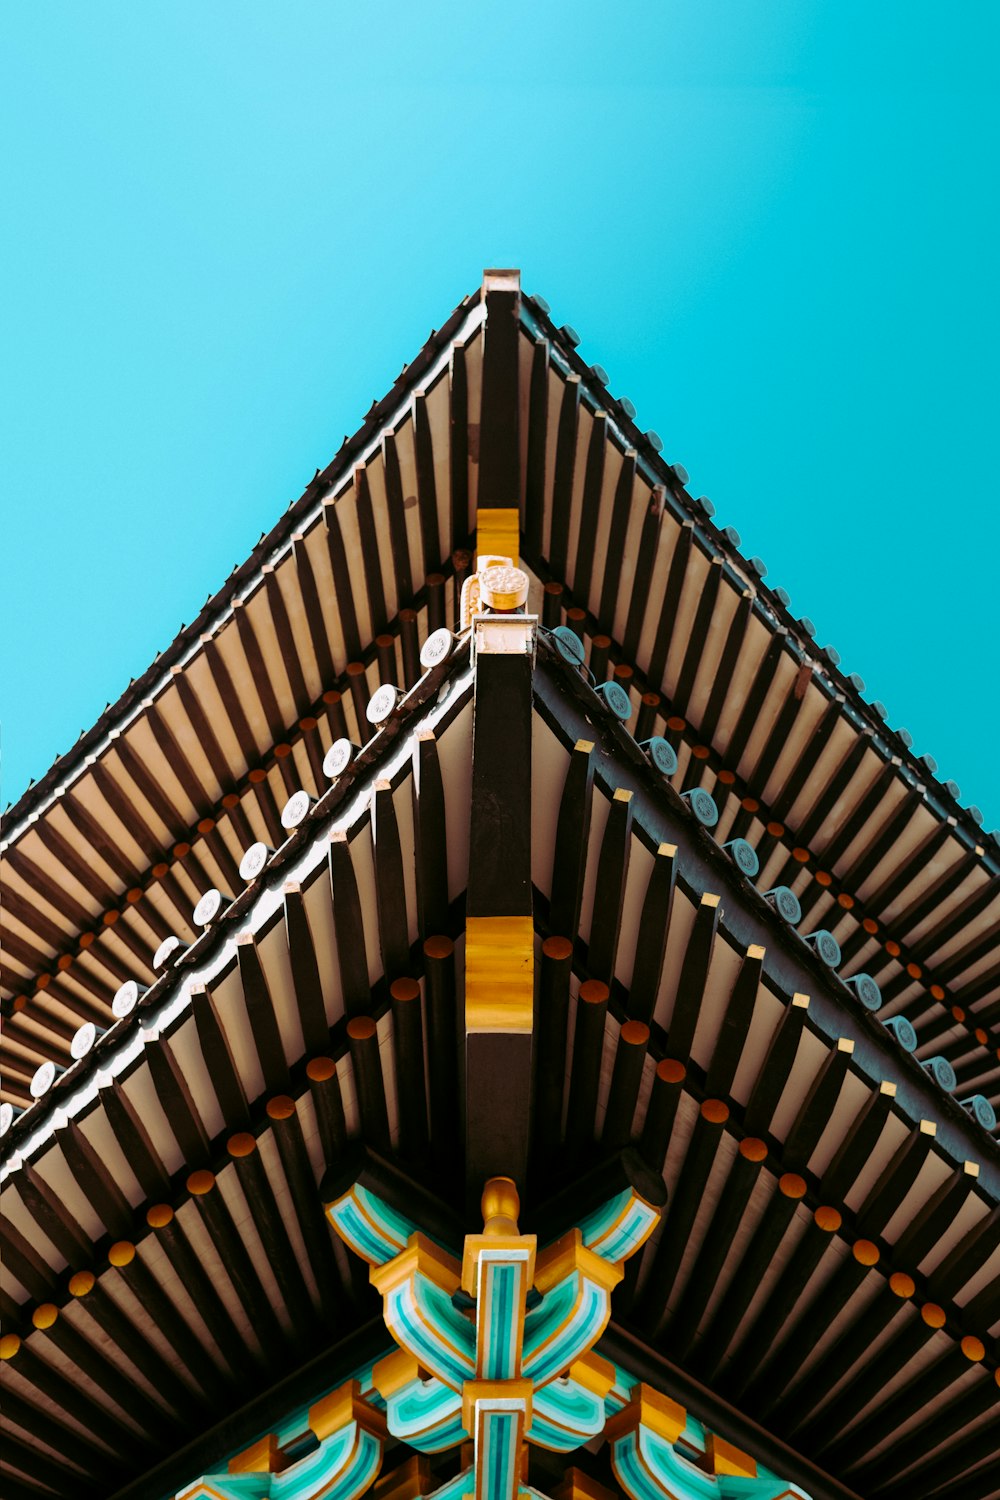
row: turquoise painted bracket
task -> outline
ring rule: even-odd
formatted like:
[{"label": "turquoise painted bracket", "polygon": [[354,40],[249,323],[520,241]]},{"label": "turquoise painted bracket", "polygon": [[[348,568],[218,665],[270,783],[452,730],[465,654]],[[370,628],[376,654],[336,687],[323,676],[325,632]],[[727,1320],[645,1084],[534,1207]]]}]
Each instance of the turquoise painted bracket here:
[{"label": "turquoise painted bracket", "polygon": [[731,1474],[708,1474],[680,1452],[675,1442],[641,1424],[612,1440],[612,1464],[616,1478],[632,1500],[810,1500],[805,1491],[761,1469],[754,1477]]},{"label": "turquoise painted bracket", "polygon": [[451,1389],[435,1379],[422,1379],[418,1377],[388,1397],[386,1404],[387,1425],[393,1436],[422,1452],[438,1452],[452,1447],[468,1438],[463,1422],[461,1393]]},{"label": "turquoise painted bracket", "polygon": [[659,1219],[660,1210],[648,1203],[627,1188],[582,1220],[579,1226],[584,1245],[602,1258],[614,1264],[627,1259],[643,1245]]},{"label": "turquoise painted bracket", "polygon": [[360,1184],[354,1184],[336,1203],[327,1206],[326,1213],[341,1239],[362,1259],[373,1265],[383,1265],[404,1250],[418,1226]]},{"label": "turquoise painted bracket", "polygon": [[530,1441],[549,1450],[567,1452],[574,1450],[600,1434],[605,1424],[606,1416],[604,1399],[570,1377],[556,1379],[534,1393],[531,1425],[526,1435]]},{"label": "turquoise painted bracket", "polygon": [[216,1474],[204,1476],[177,1494],[176,1500],[322,1500],[355,1500],[369,1488],[377,1475],[382,1462],[383,1444],[380,1437],[366,1429],[361,1422],[354,1419],[321,1442],[317,1449],[279,1473]]},{"label": "turquoise painted bracket", "polygon": [[[325,1210],[338,1234],[372,1269],[372,1281],[382,1293],[386,1326],[399,1348],[413,1357],[418,1375],[385,1396],[388,1432],[422,1452],[439,1452],[473,1436],[462,1410],[462,1391],[472,1381],[530,1380],[534,1396],[525,1437],[541,1446],[568,1453],[601,1433],[607,1414],[618,1410],[628,1401],[628,1386],[595,1389],[593,1379],[576,1380],[573,1368],[593,1347],[610,1318],[612,1289],[621,1278],[621,1263],[645,1242],[661,1212],[628,1187],[588,1214],[579,1226],[536,1257],[533,1237],[475,1237],[475,1292],[478,1326],[458,1295],[460,1264],[419,1232],[415,1224],[371,1190],[355,1183]],[[531,1279],[541,1298],[529,1312],[524,1309]]]},{"label": "turquoise painted bracket", "polygon": [[465,1381],[474,1379],[476,1371],[476,1342],[474,1325],[455,1308],[449,1295],[428,1276],[417,1270],[412,1276],[384,1294],[384,1314],[386,1325],[399,1346],[412,1354],[423,1368],[453,1390],[460,1392]]},{"label": "turquoise painted bracket", "polygon": [[586,1268],[577,1266],[545,1292],[541,1303],[526,1316],[522,1367],[524,1376],[540,1387],[559,1376],[594,1345],[607,1325],[611,1309],[611,1285],[590,1275]]}]

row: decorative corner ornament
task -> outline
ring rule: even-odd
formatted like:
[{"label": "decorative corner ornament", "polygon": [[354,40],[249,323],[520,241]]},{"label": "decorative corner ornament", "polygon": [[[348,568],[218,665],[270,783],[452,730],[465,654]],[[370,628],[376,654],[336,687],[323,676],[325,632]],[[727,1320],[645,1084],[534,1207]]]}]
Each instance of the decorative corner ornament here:
[{"label": "decorative corner ornament", "polygon": [[512,1179],[499,1177],[488,1180],[482,1198],[483,1232],[466,1236],[461,1263],[422,1233],[376,1194],[356,1183],[325,1209],[334,1228],[347,1245],[369,1262],[371,1281],[383,1297],[384,1319],[399,1351],[376,1366],[375,1383],[385,1401],[388,1432],[422,1451],[433,1452],[473,1439],[475,1478],[465,1487],[482,1500],[515,1500],[522,1487],[525,1442],[557,1451],[571,1451],[602,1433],[616,1380],[615,1368],[592,1352],[610,1317],[612,1291],[623,1276],[623,1261],[645,1244],[661,1213],[630,1186],[539,1252],[537,1237],[519,1232],[519,1195]]},{"label": "decorative corner ornament", "polygon": [[295,1462],[283,1453],[273,1435],[266,1436],[231,1460],[227,1472],[207,1475],[177,1493],[175,1500],[322,1500],[356,1500],[373,1484],[381,1467],[387,1432],[385,1419],[375,1406],[361,1397],[357,1381],[352,1379],[314,1405],[309,1411],[309,1424],[319,1446]]},{"label": "decorative corner ornament", "polygon": [[469,627],[475,615],[485,612],[508,614],[523,611],[528,597],[528,577],[515,563],[511,557],[485,554],[477,557],[477,569],[464,582],[461,593],[460,622],[463,630]]}]

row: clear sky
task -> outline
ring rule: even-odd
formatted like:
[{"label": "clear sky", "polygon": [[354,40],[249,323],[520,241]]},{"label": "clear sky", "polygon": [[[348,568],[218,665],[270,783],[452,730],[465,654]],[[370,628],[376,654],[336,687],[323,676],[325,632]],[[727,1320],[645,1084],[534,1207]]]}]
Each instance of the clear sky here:
[{"label": "clear sky", "polygon": [[14,800],[191,619],[464,294],[476,288],[484,265],[513,265],[582,336],[581,354],[602,366],[717,510],[853,670],[996,827],[1000,823],[997,427],[997,7],[912,0],[553,0],[492,5],[380,0],[9,0],[0,23],[3,335],[3,801]]}]

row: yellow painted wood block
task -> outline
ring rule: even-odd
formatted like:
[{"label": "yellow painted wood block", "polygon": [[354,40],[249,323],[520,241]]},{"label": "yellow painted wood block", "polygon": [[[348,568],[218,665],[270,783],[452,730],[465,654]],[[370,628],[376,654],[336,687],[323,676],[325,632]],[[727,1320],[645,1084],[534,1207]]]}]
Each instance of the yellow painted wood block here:
[{"label": "yellow painted wood block", "polygon": [[468,917],[466,927],[466,1025],[469,1032],[502,1032],[531,1033],[533,1023],[534,957],[534,935],[532,917],[528,916]]},{"label": "yellow painted wood block", "polygon": [[476,550],[478,557],[491,556],[509,557],[516,562],[519,556],[519,511],[516,507],[481,508],[477,510]]}]

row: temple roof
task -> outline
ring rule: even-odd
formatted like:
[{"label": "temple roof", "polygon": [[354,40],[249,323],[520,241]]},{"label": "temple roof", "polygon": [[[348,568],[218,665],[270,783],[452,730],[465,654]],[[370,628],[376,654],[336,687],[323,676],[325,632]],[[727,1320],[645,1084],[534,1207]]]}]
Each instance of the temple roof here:
[{"label": "temple roof", "polygon": [[[468,300],[204,615],[12,813],[5,876],[15,1012],[5,1023],[5,1099],[21,1106],[42,1058],[55,1066],[5,1134],[4,1314],[10,1417],[42,1459],[8,1459],[32,1495],[77,1485],[144,1496],[162,1456],[240,1409],[247,1387],[293,1371],[334,1338],[377,1339],[377,1301],[328,1234],[315,1182],[356,1141],[465,1219],[488,1124],[465,1075],[463,1007],[472,862],[474,665],[465,631],[428,667],[419,655],[431,632],[455,625],[474,535],[519,492],[521,561],[542,626],[532,681],[530,795],[526,802],[534,959],[545,1017],[531,1080],[509,1098],[531,1141],[524,1186],[526,1220],[589,1158],[636,1147],[669,1187],[669,1212],[616,1301],[605,1356],[683,1387],[715,1422],[751,1421],[764,1460],[818,1496],[889,1495],[914,1462],[940,1495],[986,1457],[995,1402],[1000,1161],[991,1132],[960,1100],[999,1098],[996,851],[837,672],[615,401],[509,273],[488,273],[483,298]],[[382,683],[404,691],[376,723],[366,709]],[[596,688],[609,679],[628,692],[627,723]],[[356,747],[331,779],[322,760],[336,738]],[[874,981],[880,1009],[865,1005],[859,975]],[[157,1494],[187,1476],[157,1469]],[[670,751],[658,764],[645,745],[655,734]],[[962,1493],[993,1494],[986,1476]]]},{"label": "temple roof", "polygon": [[[292,789],[321,790],[323,750],[337,734],[363,735],[356,716],[384,674],[411,682],[419,634],[453,616],[455,579],[467,566],[476,506],[519,494],[523,558],[543,588],[548,619],[567,618],[584,636],[600,667],[630,689],[636,722],[674,725],[683,769],[693,754],[712,785],[721,776],[740,800],[752,841],[776,838],[805,874],[819,912],[835,908],[840,930],[874,965],[888,1000],[906,1010],[922,1035],[949,1046],[968,1078],[995,1095],[1000,1089],[996,1026],[1000,1013],[1000,962],[994,937],[1000,915],[1000,849],[880,716],[763,579],[760,560],[742,558],[733,528],[717,529],[709,505],[688,495],[683,471],[662,461],[659,439],[636,430],[626,405],[609,397],[605,374],[580,360],[573,331],[553,328],[539,299],[518,298],[516,346],[506,364],[484,361],[483,296],[463,301],[342,449],[174,644],[7,815],[5,855],[4,1097],[22,1105],[38,1061],[66,1062],[71,1033],[82,1021],[106,1022],[112,993],[127,978],[148,981],[150,960],[165,935],[193,936],[190,912],[210,884],[237,893],[239,858],[251,838],[279,841],[278,811]],[[492,453],[520,455],[506,474]]]}]

